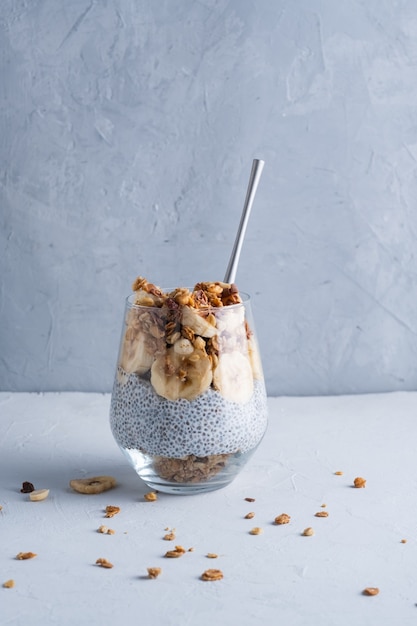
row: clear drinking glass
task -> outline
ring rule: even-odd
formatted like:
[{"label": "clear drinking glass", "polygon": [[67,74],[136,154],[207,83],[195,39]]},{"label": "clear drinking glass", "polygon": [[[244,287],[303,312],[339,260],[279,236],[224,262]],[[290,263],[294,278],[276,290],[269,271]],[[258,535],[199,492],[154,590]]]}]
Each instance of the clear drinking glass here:
[{"label": "clear drinking glass", "polygon": [[111,401],[110,416],[111,430],[117,443],[139,476],[151,488],[166,493],[191,494],[223,488],[233,480],[259,445],[267,426],[267,398],[249,296],[241,293],[242,303],[221,307],[212,307],[202,311],[185,306],[173,306],[169,301],[162,306],[142,306],[134,303],[134,294],[127,298],[119,353]]}]

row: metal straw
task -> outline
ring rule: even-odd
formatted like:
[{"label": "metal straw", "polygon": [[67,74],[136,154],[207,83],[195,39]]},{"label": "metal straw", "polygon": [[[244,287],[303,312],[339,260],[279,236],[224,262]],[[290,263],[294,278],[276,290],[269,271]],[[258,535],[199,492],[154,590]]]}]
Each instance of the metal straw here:
[{"label": "metal straw", "polygon": [[241,250],[250,213],[264,165],[264,160],[254,159],[253,162],[246,197],[240,222],[233,248],[229,262],[224,279],[224,282],[229,283],[233,283],[235,280]]}]

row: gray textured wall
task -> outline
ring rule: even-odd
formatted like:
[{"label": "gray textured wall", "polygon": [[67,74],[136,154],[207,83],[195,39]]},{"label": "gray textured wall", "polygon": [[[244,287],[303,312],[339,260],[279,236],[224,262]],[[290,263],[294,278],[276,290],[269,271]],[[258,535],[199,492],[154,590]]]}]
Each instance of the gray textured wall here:
[{"label": "gray textured wall", "polygon": [[252,295],[269,394],[327,394],[417,388],[416,208],[417,188],[417,3],[413,0],[101,0],[2,0],[0,4],[0,196],[1,218],[0,247],[0,386],[2,390],[77,390],[108,391],[111,387],[120,333],[124,299],[136,274],[169,286],[223,278],[241,211],[253,157],[264,158],[266,164],[247,233],[236,283]]}]

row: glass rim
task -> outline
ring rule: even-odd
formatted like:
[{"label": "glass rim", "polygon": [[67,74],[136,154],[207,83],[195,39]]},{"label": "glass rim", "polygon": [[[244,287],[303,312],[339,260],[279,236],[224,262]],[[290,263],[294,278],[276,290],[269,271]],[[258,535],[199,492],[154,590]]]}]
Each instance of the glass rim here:
[{"label": "glass rim", "polygon": [[[212,306],[210,308],[216,311],[216,310],[233,309],[239,307],[244,306],[250,303],[251,297],[247,292],[243,292],[239,291],[239,295],[242,301],[239,303],[224,306],[220,307]],[[161,310],[162,306],[152,306],[136,304],[131,301],[135,295],[135,291],[128,296],[125,299],[126,306],[131,308],[144,309],[148,310],[153,309]],[[165,289],[161,288],[161,290],[164,294],[169,293],[175,289]]]}]

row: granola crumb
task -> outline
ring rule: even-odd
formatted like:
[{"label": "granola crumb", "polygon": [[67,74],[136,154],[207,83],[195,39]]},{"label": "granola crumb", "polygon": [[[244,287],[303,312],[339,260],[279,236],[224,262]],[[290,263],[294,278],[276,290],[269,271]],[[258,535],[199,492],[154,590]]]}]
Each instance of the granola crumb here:
[{"label": "granola crumb", "polygon": [[144,493],[144,497],[145,501],[155,501],[157,500],[157,496],[156,492],[149,492],[145,494]]},{"label": "granola crumb", "polygon": [[110,518],[114,516],[120,512],[120,507],[112,505],[107,505],[105,511],[105,516],[106,518]]},{"label": "granola crumb", "polygon": [[253,535],[257,535],[262,534],[263,530],[262,528],[258,527],[253,527],[249,532],[249,534]]},{"label": "granola crumb", "polygon": [[115,531],[112,529],[104,525],[102,525],[98,528],[98,532],[102,534],[106,534],[111,535],[115,534]]},{"label": "granola crumb", "polygon": [[325,503],[321,504],[322,509],[323,508],[326,508],[328,506],[326,505],[328,504]]},{"label": "granola crumb", "polygon": [[217,569],[207,569],[209,570],[205,570],[201,576],[201,579],[205,581],[214,581],[223,579],[223,574],[221,570]]},{"label": "granola crumb", "polygon": [[181,546],[175,546],[175,549],[166,552],[165,557],[170,558],[178,558],[185,554],[186,550]]},{"label": "granola crumb", "polygon": [[246,497],[245,500],[245,501],[250,502],[255,502],[255,499],[250,497]]},{"label": "granola crumb", "polygon": [[291,519],[290,515],[286,514],[287,513],[283,513],[274,518],[274,522],[276,525],[280,525],[287,524],[289,523]]},{"label": "granola crumb", "polygon": [[207,553],[206,557],[212,559],[218,558],[218,554],[214,553]]},{"label": "granola crumb", "polygon": [[149,567],[148,569],[147,567],[148,577],[150,579],[155,579],[160,575],[162,571],[161,568],[157,567]]},{"label": "granola crumb", "polygon": [[175,529],[170,530],[168,529],[164,529],[170,531],[164,535],[163,538],[164,540],[169,541],[175,540],[176,536],[175,533]]},{"label": "granola crumb", "polygon": [[244,518],[246,519],[250,519],[254,518],[255,514],[255,512],[248,512],[245,516]]},{"label": "granola crumb", "polygon": [[16,559],[19,560],[26,560],[34,558],[38,555],[37,554],[32,552],[20,552],[16,555]]},{"label": "granola crumb", "polygon": [[302,535],[305,536],[313,536],[314,534],[314,529],[312,527],[308,527],[303,531]]},{"label": "granola crumb", "polygon": [[96,564],[104,568],[111,569],[109,568],[113,568],[113,564],[108,561],[108,560],[104,558],[100,558],[96,560]]},{"label": "granola crumb", "polygon": [[374,596],[379,594],[379,588],[373,587],[368,587],[363,590],[363,594],[367,596]]},{"label": "granola crumb", "polygon": [[407,544],[407,539],[401,539],[401,543],[405,544],[406,542]]},{"label": "granola crumb", "polygon": [[343,471],[335,471],[334,473],[336,474],[334,475],[341,476],[343,475]]},{"label": "granola crumb", "polygon": [[326,511],[319,511],[315,513],[316,518],[317,517],[324,518],[329,516],[329,513]]},{"label": "granola crumb", "polygon": [[354,487],[357,488],[365,488],[366,484],[366,479],[365,479],[362,477],[356,477],[354,480]]},{"label": "granola crumb", "polygon": [[2,586],[5,588],[13,588],[15,585],[15,581],[12,579],[8,579],[10,580],[5,581]]},{"label": "granola crumb", "polygon": [[194,547],[190,547],[188,550],[188,552],[194,552],[195,548]]}]

